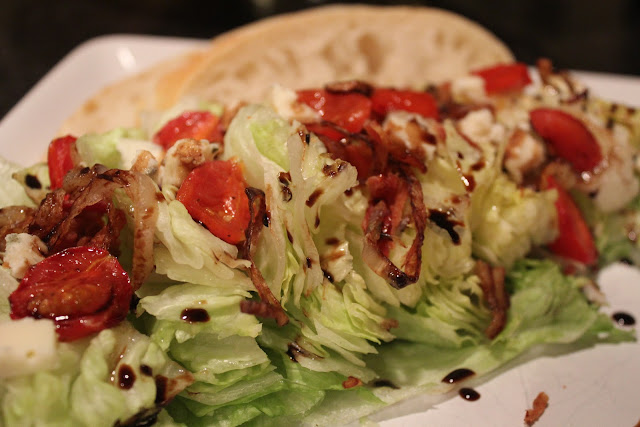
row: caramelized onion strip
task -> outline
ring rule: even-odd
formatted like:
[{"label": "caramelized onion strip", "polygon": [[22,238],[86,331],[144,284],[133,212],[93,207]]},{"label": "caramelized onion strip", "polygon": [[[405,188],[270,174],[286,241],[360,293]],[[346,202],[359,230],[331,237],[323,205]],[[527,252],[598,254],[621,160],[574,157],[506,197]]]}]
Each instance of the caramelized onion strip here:
[{"label": "caramelized onion strip", "polygon": [[241,249],[241,256],[250,261],[249,275],[256,289],[261,300],[259,302],[247,300],[241,302],[241,311],[248,314],[253,314],[262,317],[274,318],[279,326],[284,326],[290,321],[279,302],[272,293],[260,271],[255,264],[253,259],[260,232],[263,226],[263,220],[266,210],[265,195],[263,191],[250,187],[244,191],[249,199],[250,219],[249,225],[245,232],[246,239]]},{"label": "caramelized onion strip", "polygon": [[132,274],[132,285],[136,291],[151,273],[154,267],[153,252],[153,246],[156,222],[158,214],[157,199],[157,190],[155,184],[149,176],[140,173],[116,169],[112,169],[97,177],[104,180],[111,180],[123,189],[132,202],[134,218],[134,231]]},{"label": "caramelized onion strip", "polygon": [[[74,224],[74,220],[88,207],[105,202],[109,217],[113,220],[118,218],[112,210],[113,196],[116,189],[122,188],[131,201],[134,221],[134,242],[131,279],[133,288],[137,290],[153,270],[153,242],[158,211],[156,195],[157,190],[152,180],[145,175],[131,171],[115,169],[108,170],[99,164],[91,168],[75,169],[69,173],[65,179],[63,188],[67,193],[72,204],[70,210],[60,222],[55,218],[59,215],[49,215],[61,209],[62,200],[52,197],[57,193],[51,193],[43,203],[32,226],[33,231],[40,231],[40,234],[46,233],[45,240],[51,249],[64,244]],[[112,241],[118,238],[121,227],[115,227],[111,224],[98,231],[98,238]],[[47,209],[43,210],[50,198],[58,203],[53,203]],[[47,224],[47,217],[51,218]],[[105,238],[109,233],[109,239]]]}]

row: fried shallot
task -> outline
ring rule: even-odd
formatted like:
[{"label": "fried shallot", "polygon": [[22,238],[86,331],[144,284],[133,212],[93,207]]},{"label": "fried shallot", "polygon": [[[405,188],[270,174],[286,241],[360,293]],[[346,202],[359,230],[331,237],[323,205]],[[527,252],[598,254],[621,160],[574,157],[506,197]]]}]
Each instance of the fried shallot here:
[{"label": "fried shallot", "polygon": [[504,284],[505,278],[505,271],[504,267],[493,267],[481,260],[477,260],[475,266],[475,272],[478,276],[480,280],[480,285],[483,291],[484,297],[492,313],[492,318],[490,324],[485,330],[485,335],[490,339],[495,338],[503,329],[506,323],[507,317],[507,311],[510,305],[509,295],[506,291]]}]

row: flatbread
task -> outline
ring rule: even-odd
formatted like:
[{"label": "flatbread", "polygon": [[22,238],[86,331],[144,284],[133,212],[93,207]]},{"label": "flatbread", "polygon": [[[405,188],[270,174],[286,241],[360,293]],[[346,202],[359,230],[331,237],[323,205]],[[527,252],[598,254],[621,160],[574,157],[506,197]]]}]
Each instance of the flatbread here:
[{"label": "flatbread", "polygon": [[438,82],[466,74],[470,70],[514,60],[512,53],[499,39],[479,25],[459,15],[435,8],[400,6],[339,5],[322,7],[270,18],[220,36],[211,47],[201,68],[186,78],[181,93],[185,96],[196,96],[225,103],[241,100],[260,101],[273,83],[295,89],[320,86],[332,81],[358,79],[378,85],[399,87],[414,86],[424,87],[428,82]]},{"label": "flatbread", "polygon": [[[140,124],[140,114],[144,111],[151,111],[160,110],[170,107],[172,103],[166,104],[162,100],[178,99],[181,95],[175,92],[180,86],[181,80],[185,78],[190,70],[194,70],[203,63],[205,58],[203,49],[187,53],[181,56],[164,61],[144,71],[107,86],[91,97],[71,116],[64,122],[58,132],[59,135],[71,134],[76,136],[91,132],[102,132],[110,130],[116,127],[134,127]],[[162,92],[162,98],[156,95]]]},{"label": "flatbread", "polygon": [[106,88],[94,96],[77,112],[64,123],[61,132],[79,134],[91,131],[102,131],[118,126],[134,126],[142,111],[165,109],[185,98],[192,98],[227,103],[260,101],[275,83],[291,88],[316,87],[332,81],[358,79],[378,85],[401,87],[420,87],[465,74],[470,70],[514,60],[512,53],[498,38],[476,23],[454,13],[434,8],[405,6],[336,5],[319,7],[273,17],[252,23],[214,38],[208,48],[161,64],[146,72]]}]

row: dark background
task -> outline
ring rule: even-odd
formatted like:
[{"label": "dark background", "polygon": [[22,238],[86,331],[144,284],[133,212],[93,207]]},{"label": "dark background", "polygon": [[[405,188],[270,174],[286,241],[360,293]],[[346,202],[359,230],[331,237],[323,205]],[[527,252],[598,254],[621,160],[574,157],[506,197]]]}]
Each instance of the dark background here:
[{"label": "dark background", "polygon": [[[136,1],[114,0],[0,0],[0,117],[4,116],[15,103],[53,66],[77,45],[96,36],[116,33],[162,35],[197,38],[209,38],[223,31],[271,14],[285,12],[331,2],[319,0],[241,0],[237,1],[193,0],[144,0]],[[421,4],[455,11],[484,25],[509,45],[518,59],[531,64],[540,56],[550,57],[557,66],[565,68],[640,75],[640,2],[635,0],[609,1],[605,0],[563,1],[541,0],[507,0],[485,1],[461,0],[439,0],[435,1],[369,1],[374,4]]]}]

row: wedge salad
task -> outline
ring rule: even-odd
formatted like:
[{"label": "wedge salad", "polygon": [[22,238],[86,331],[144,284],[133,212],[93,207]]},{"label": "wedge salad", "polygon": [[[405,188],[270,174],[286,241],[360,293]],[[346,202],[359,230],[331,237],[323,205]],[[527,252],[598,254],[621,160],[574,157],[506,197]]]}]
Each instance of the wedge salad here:
[{"label": "wedge salad", "polygon": [[25,168],[2,160],[3,189],[0,193],[0,425],[226,425],[335,425],[348,423],[419,393],[447,393],[469,378],[487,374],[533,348],[545,344],[585,346],[636,340],[634,329],[620,327],[598,309],[606,300],[594,278],[599,269],[616,261],[639,264],[640,190],[639,180],[640,112],[596,97],[568,73],[541,59],[534,77],[523,63],[503,64],[424,89],[375,87],[362,81],[332,82],[323,87],[295,91],[275,85],[263,103],[227,105],[189,98],[167,111],[145,113],[141,128],[119,128],[102,134],[68,135],[50,141],[46,162]]}]

